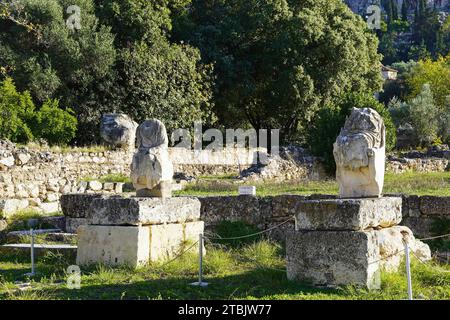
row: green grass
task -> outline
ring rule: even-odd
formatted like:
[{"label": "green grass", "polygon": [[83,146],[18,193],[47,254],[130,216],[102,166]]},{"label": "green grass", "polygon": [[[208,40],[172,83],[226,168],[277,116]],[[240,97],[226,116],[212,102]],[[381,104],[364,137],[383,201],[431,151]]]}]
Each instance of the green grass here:
[{"label": "green grass", "polygon": [[[65,269],[74,261],[66,261],[61,256],[55,255],[38,260],[38,276],[31,280],[22,275],[30,269],[27,256],[0,256],[0,299],[218,299],[368,299],[407,299],[405,272],[403,266],[398,273],[388,274],[382,272],[382,290],[371,291],[350,287],[331,289],[321,289],[309,287],[297,282],[288,281],[286,277],[283,249],[280,245],[266,240],[260,240],[253,243],[248,243],[236,248],[213,244],[208,244],[204,264],[205,279],[210,285],[206,288],[193,287],[188,284],[196,280],[198,259],[195,253],[189,253],[169,264],[157,263],[135,270],[125,267],[113,269],[100,265],[82,269],[81,290],[71,290],[67,288]],[[450,266],[423,265],[413,259],[412,269],[414,297],[424,299],[450,299]],[[14,281],[31,281],[31,289],[23,291],[19,290]]]},{"label": "green grass", "polygon": [[38,223],[35,229],[52,229],[56,228],[40,219],[52,216],[63,216],[62,212],[47,214],[40,212],[35,211],[30,209],[31,210],[25,210],[19,211],[15,213],[6,219],[8,224],[7,231],[28,230],[29,229],[28,222],[29,219],[37,219]]},{"label": "green grass", "polygon": [[[263,196],[285,194],[297,194],[301,195],[320,194],[338,194],[338,186],[335,180],[313,181],[290,181],[279,183],[260,182],[239,184],[231,177],[225,177],[221,176],[220,179],[214,180],[210,177],[205,180],[198,180],[196,183],[188,184],[184,190],[175,192],[179,195],[207,196],[214,195],[238,195],[238,186],[243,185],[256,185],[258,196]],[[406,173],[400,174],[386,173],[384,191],[385,194],[398,193],[421,195],[450,196],[450,172],[442,172],[438,173]]]}]

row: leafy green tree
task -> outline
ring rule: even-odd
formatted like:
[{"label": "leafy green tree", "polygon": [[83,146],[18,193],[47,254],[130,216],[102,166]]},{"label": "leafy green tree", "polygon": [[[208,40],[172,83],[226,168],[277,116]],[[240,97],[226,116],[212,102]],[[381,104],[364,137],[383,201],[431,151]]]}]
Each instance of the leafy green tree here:
[{"label": "leafy green tree", "polygon": [[411,99],[415,97],[422,92],[424,84],[429,84],[437,105],[441,111],[444,111],[447,99],[450,94],[450,55],[438,58],[434,61],[431,59],[420,60],[417,65],[408,76],[406,80],[411,89],[409,97]]},{"label": "leafy green tree", "polygon": [[8,78],[0,83],[0,138],[4,139],[8,139],[14,142],[18,142],[25,143],[30,141],[34,138],[30,126],[31,122],[32,124],[35,107],[29,92],[25,92],[21,93],[17,91],[12,79]]},{"label": "leafy green tree", "polygon": [[59,108],[59,100],[47,100],[36,114],[35,128],[36,136],[47,141],[50,145],[65,145],[71,141],[75,137],[77,130],[77,118],[73,115],[73,111],[71,109],[63,110]]},{"label": "leafy green tree", "polygon": [[51,144],[59,144],[64,145],[71,141],[75,136],[77,128],[77,119],[72,114],[71,110],[63,110],[59,108],[59,104],[57,100],[49,100],[45,102],[41,108],[37,112],[31,97],[30,93],[26,91],[22,93],[18,92],[11,78],[7,78],[0,83],[0,138],[8,139],[14,142],[26,143],[36,139],[44,139]]},{"label": "leafy green tree", "polygon": [[422,90],[419,95],[412,99],[409,104],[410,107],[409,116],[413,126],[417,133],[422,144],[429,145],[438,138],[439,126],[439,109],[436,105],[433,98],[433,94],[429,84],[424,84]]},{"label": "leafy green tree", "polygon": [[[99,129],[91,123],[97,123],[102,110],[107,110],[114,101],[111,96],[114,86],[114,74],[113,69],[116,59],[116,52],[113,45],[114,37],[110,32],[110,28],[99,24],[94,12],[93,0],[24,0],[19,2],[7,1],[1,3],[0,26],[2,32],[0,36],[0,64],[6,72],[5,76],[11,76],[20,90],[28,90],[36,103],[40,104],[51,98],[60,100],[61,106],[72,106],[76,113],[80,123],[80,132],[86,141],[91,141]],[[66,21],[71,14],[66,12],[69,5],[78,5],[81,10],[81,29],[70,30],[66,25]],[[78,137],[81,142],[83,137]]]},{"label": "leafy green tree", "polygon": [[383,119],[386,129],[386,150],[390,151],[396,146],[396,128],[388,110],[384,105],[380,103],[371,95],[350,93],[344,95],[339,102],[333,105],[329,105],[325,108],[321,109],[312,123],[312,126],[309,128],[308,141],[312,151],[316,155],[322,157],[329,173],[334,173],[336,168],[333,153],[333,144],[339,134],[341,129],[344,125],[346,119],[350,114],[353,108],[371,108],[378,112]]},{"label": "leafy green tree", "polygon": [[120,89],[120,105],[115,108],[128,114],[139,122],[151,117],[158,118],[164,122],[169,130],[180,127],[191,127],[194,120],[201,120],[207,124],[211,124],[216,120],[211,110],[211,66],[202,64],[198,50],[186,44],[171,43],[169,39],[172,28],[172,11],[184,8],[189,1],[183,0],[159,0],[155,1],[139,0],[96,0],[97,14],[102,23],[112,26],[112,32],[116,35],[115,43],[118,53],[117,71]]},{"label": "leafy green tree", "polygon": [[374,34],[367,29],[367,24],[340,0],[309,0],[299,1],[275,0],[194,0],[189,11],[179,14],[174,35],[176,41],[184,40],[200,48],[204,63],[213,63],[216,77],[214,96],[215,110],[222,124],[230,126],[245,126],[250,123],[256,129],[281,128],[284,140],[297,140],[302,129],[306,129],[311,119],[321,107],[348,91],[374,92],[380,89],[380,57],[377,53],[378,42]]}]

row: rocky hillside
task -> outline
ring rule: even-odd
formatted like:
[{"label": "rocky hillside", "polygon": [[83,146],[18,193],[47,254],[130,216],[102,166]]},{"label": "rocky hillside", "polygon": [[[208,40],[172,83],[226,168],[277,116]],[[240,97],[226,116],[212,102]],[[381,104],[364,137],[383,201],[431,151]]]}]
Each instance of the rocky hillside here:
[{"label": "rocky hillside", "polygon": [[[368,6],[372,4],[381,3],[381,0],[343,0],[354,12],[361,14],[365,14]],[[428,0],[428,5],[431,7],[436,6],[440,11],[444,11],[449,12],[450,10],[450,0]],[[401,8],[403,1],[408,1],[410,5],[411,14],[414,10],[414,5],[415,7],[416,0],[397,0],[398,8]]]}]

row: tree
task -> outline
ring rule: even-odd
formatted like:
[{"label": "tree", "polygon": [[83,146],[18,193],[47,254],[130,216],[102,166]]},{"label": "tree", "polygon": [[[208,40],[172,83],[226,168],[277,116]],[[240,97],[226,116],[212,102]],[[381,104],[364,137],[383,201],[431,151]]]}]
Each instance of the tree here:
[{"label": "tree", "polygon": [[434,61],[431,59],[420,60],[417,65],[408,76],[406,80],[408,85],[411,89],[409,97],[411,99],[415,97],[422,92],[424,84],[429,84],[437,106],[443,111],[446,104],[447,97],[450,96],[450,54],[445,57],[440,57]]},{"label": "tree", "polygon": [[422,89],[419,95],[410,101],[409,106],[409,117],[414,128],[415,129],[422,144],[430,145],[438,137],[439,125],[439,109],[435,105],[432,92],[429,84],[425,84]]},{"label": "tree", "polygon": [[351,114],[352,108],[371,108],[378,112],[383,119],[386,129],[386,150],[390,151],[396,146],[396,129],[388,110],[371,95],[349,93],[343,95],[337,103],[328,105],[327,107],[320,110],[314,119],[308,133],[308,142],[314,154],[323,158],[326,168],[329,173],[334,173],[336,168],[333,153],[333,144],[345,123],[346,118]]},{"label": "tree", "polygon": [[[114,88],[114,73],[113,69],[116,59],[116,52],[113,45],[114,37],[108,27],[100,25],[95,15],[92,0],[25,0],[18,2],[2,3],[3,12],[0,16],[0,27],[2,31],[0,37],[0,64],[6,71],[5,76],[11,76],[20,90],[28,90],[36,103],[41,104],[50,99],[58,99],[63,107],[72,107],[76,112],[80,125],[80,141],[94,141],[98,131],[96,124],[102,111],[107,109],[114,101],[110,96]],[[66,25],[66,20],[71,14],[66,12],[69,5],[78,5],[81,10],[81,29],[70,30]]]},{"label": "tree", "polygon": [[75,136],[77,128],[77,119],[72,114],[72,110],[63,110],[59,108],[59,102],[56,100],[48,100],[37,112],[29,91],[22,92],[18,92],[14,83],[11,78],[7,78],[0,83],[0,138],[4,139],[8,139],[14,142],[26,143],[36,139],[44,139],[51,144],[66,144],[72,140]]},{"label": "tree", "polygon": [[211,111],[211,100],[212,91],[210,78],[212,69],[210,65],[205,65],[200,62],[200,54],[198,50],[186,44],[172,43],[169,40],[172,24],[171,11],[183,8],[190,1],[182,0],[160,0],[156,1],[138,0],[96,0],[97,12],[101,22],[112,26],[112,32],[116,35],[115,42],[118,52],[117,70],[120,88],[121,104],[114,110],[125,112],[139,122],[152,117],[162,120],[169,131],[179,127],[192,127],[194,121],[203,121],[206,126],[214,123],[215,119],[214,115]]},{"label": "tree", "polygon": [[311,0],[299,1],[275,0],[194,0],[188,14],[180,15],[174,35],[176,40],[184,40],[200,48],[204,63],[213,63],[216,77],[214,96],[216,113],[223,124],[230,126],[245,126],[250,123],[255,129],[268,128],[281,128],[284,140],[295,140],[302,128],[306,128],[310,120],[321,107],[348,91],[376,92],[380,87],[380,56],[376,52],[378,40],[367,28],[367,24],[340,0]]},{"label": "tree", "polygon": [[406,22],[407,20],[408,22],[408,4],[406,0],[402,1],[401,13],[402,19],[402,20]]}]

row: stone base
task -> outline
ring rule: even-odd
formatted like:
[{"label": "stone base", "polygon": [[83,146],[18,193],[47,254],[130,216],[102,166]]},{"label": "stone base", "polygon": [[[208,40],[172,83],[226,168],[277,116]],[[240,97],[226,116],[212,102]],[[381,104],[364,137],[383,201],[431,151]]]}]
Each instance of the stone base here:
[{"label": "stone base", "polygon": [[136,190],[136,196],[139,197],[153,197],[168,198],[172,197],[172,183],[170,182],[161,182],[161,183],[152,189],[142,189]]},{"label": "stone base", "polygon": [[296,230],[364,230],[368,228],[376,228],[380,227],[384,228],[397,225],[401,222],[402,216],[402,198],[398,197],[386,197],[382,198],[339,199],[332,199],[310,200],[300,202],[295,216],[296,220]]},{"label": "stone base", "polygon": [[141,198],[137,197],[127,198],[119,196],[101,196],[93,200],[87,215],[90,224],[95,225],[132,225],[136,226],[145,225],[153,225],[171,223],[182,223],[196,221],[200,220],[200,201],[196,198],[185,197],[163,198]]},{"label": "stone base", "polygon": [[[138,267],[152,261],[156,261],[175,257],[187,242],[193,242],[197,241],[199,234],[204,232],[204,222],[188,222],[190,223],[141,226],[97,226],[93,225],[81,226],[78,230],[78,242],[77,265],[86,265],[100,263],[111,266],[123,265],[127,265],[131,267]],[[194,246],[193,250],[198,250],[198,246]]]},{"label": "stone base", "polygon": [[354,285],[370,289],[378,289],[380,286],[380,272],[378,260],[380,259],[380,254],[375,232],[371,231],[308,231],[304,232],[292,232],[288,234],[286,251],[287,257],[287,276],[289,280],[296,280],[317,286],[329,286]]},{"label": "stone base", "polygon": [[74,218],[66,217],[65,226],[65,231],[68,233],[77,233],[77,229],[81,226],[87,225],[88,223],[87,219],[85,218]]}]

